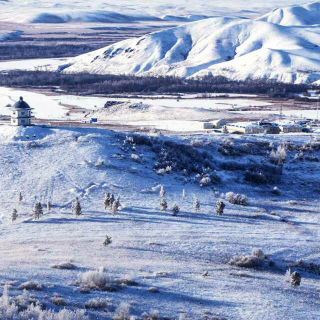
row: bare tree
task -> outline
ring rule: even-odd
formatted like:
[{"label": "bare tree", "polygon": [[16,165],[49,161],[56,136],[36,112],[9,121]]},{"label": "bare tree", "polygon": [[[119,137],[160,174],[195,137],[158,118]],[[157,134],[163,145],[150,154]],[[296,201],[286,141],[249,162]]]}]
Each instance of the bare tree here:
[{"label": "bare tree", "polygon": [[163,184],[160,188],[160,197],[163,198],[164,198],[166,194]]},{"label": "bare tree", "polygon": [[199,201],[195,196],[194,201],[194,208],[196,211],[200,211],[200,202]]},{"label": "bare tree", "polygon": [[106,235],[105,239],[103,243],[104,246],[107,246],[111,244],[112,242],[112,238],[107,235]]},{"label": "bare tree", "polygon": [[77,196],[75,200],[72,204],[72,210],[73,214],[77,217],[82,214],[82,209],[80,203],[78,199],[78,198]]},{"label": "bare tree", "polygon": [[47,204],[47,211],[50,212],[51,210],[51,203],[48,199]]},{"label": "bare tree", "polygon": [[107,209],[110,205],[110,193],[108,192],[105,193],[104,204],[105,210],[107,210]]},{"label": "bare tree", "polygon": [[40,216],[43,215],[43,211],[42,206],[40,202],[36,202],[34,208],[33,212],[35,220],[36,219],[40,219]]},{"label": "bare tree", "polygon": [[18,216],[17,211],[16,209],[13,209],[13,211],[11,215],[11,219],[12,223],[16,220]]}]

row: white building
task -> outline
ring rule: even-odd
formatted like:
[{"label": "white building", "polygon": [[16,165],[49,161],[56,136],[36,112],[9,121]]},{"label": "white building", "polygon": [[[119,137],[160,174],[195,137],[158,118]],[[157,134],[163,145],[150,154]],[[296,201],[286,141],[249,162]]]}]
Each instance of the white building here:
[{"label": "white building", "polygon": [[24,101],[22,97],[20,97],[19,101],[14,104],[11,109],[12,113],[11,114],[11,125],[18,126],[27,126],[31,125],[31,120],[32,114],[31,112],[32,108]]},{"label": "white building", "polygon": [[265,128],[257,124],[249,122],[240,122],[238,123],[230,123],[226,125],[226,127],[229,133],[252,134],[262,134],[265,132]]}]

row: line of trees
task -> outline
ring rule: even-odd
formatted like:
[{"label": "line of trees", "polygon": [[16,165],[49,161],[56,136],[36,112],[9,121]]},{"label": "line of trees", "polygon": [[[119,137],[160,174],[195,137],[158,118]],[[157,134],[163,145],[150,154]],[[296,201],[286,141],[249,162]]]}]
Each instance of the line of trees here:
[{"label": "line of trees", "polygon": [[17,87],[58,86],[62,89],[70,93],[87,95],[94,94],[109,94],[138,93],[142,94],[155,93],[236,93],[259,94],[267,94],[271,91],[275,90],[285,92],[289,95],[291,93],[305,92],[309,87],[303,84],[296,85],[264,80],[232,81],[220,76],[216,77],[207,77],[200,79],[186,79],[174,77],[140,77],[128,75],[96,75],[85,73],[71,74],[43,71],[9,71],[0,73],[0,86]]},{"label": "line of trees", "polygon": [[12,45],[0,44],[0,60],[26,59],[41,58],[71,57],[79,55],[98,49],[102,47],[102,45],[84,44],[54,44],[50,46],[48,45],[30,45],[24,44]]}]

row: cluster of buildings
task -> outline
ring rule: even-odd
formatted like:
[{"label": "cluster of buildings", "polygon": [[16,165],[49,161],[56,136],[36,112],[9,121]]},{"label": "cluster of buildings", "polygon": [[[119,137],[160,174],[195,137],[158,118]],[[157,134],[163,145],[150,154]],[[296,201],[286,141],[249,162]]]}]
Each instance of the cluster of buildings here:
[{"label": "cluster of buildings", "polygon": [[203,128],[206,129],[217,129],[222,132],[228,133],[251,134],[270,134],[291,133],[308,132],[312,132],[314,128],[320,128],[320,123],[314,123],[311,121],[304,121],[271,122],[263,120],[256,122],[244,122],[230,123],[225,120],[216,120],[216,121],[204,123]]}]

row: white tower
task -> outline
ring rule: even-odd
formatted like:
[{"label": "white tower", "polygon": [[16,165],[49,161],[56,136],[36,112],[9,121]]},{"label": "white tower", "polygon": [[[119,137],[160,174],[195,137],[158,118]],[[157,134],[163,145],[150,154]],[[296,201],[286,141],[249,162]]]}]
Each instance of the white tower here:
[{"label": "white tower", "polygon": [[23,99],[21,96],[19,101],[15,103],[11,109],[12,110],[11,117],[11,125],[18,126],[30,126],[31,124],[31,118],[32,116],[31,111],[32,109]]}]

